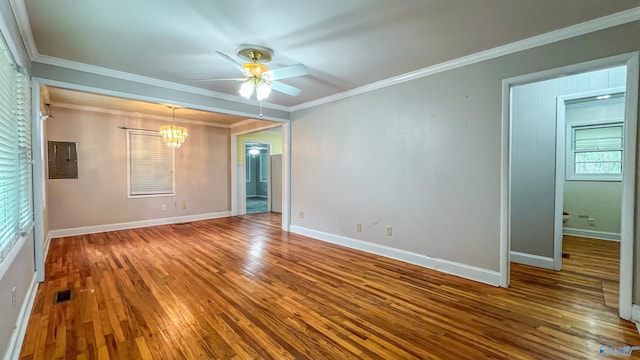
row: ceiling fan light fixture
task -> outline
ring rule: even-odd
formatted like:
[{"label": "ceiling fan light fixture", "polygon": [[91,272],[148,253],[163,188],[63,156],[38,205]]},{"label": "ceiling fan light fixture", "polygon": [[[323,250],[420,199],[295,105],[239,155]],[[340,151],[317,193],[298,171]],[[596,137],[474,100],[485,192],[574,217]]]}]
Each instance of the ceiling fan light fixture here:
[{"label": "ceiling fan light fixture", "polygon": [[239,90],[239,94],[247,99],[249,99],[253,93],[254,85],[251,81],[245,81],[241,86]]},{"label": "ceiling fan light fixture", "polygon": [[242,65],[244,69],[245,69],[251,74],[255,77],[260,78],[261,78],[263,73],[267,72],[269,69],[265,65],[258,63],[253,62],[255,63],[246,63]]},{"label": "ceiling fan light fixture", "polygon": [[262,82],[257,86],[256,90],[256,94],[257,100],[262,101],[262,100],[267,98],[271,92],[271,87],[268,83]]}]

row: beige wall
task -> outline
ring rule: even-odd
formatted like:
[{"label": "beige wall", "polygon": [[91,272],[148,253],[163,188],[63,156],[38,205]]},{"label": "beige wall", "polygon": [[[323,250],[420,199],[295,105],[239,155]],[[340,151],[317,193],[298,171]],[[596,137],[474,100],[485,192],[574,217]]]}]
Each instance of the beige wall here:
[{"label": "beige wall", "polygon": [[[226,211],[230,210],[229,177],[229,157],[230,138],[228,129],[198,125],[184,124],[189,130],[189,137],[180,149],[176,149],[176,196],[132,199],[127,198],[127,170],[126,132],[117,126],[147,129],[158,129],[163,122],[148,119],[103,113],[57,108],[54,118],[45,121],[47,141],[69,141],[78,143],[78,179],[46,179],[47,203],[49,228],[53,230],[92,226]],[[162,212],[162,205],[166,205],[167,210]]]},{"label": "beige wall", "polygon": [[[638,50],[640,46],[637,35],[640,31],[640,21],[624,25],[448,71],[292,113],[291,214],[304,213],[304,218],[292,216],[292,225],[340,238],[348,238],[496,272],[500,269],[500,215],[502,79]],[[393,236],[385,236],[386,226],[393,226]],[[356,223],[364,224],[361,232],[356,231]]]}]

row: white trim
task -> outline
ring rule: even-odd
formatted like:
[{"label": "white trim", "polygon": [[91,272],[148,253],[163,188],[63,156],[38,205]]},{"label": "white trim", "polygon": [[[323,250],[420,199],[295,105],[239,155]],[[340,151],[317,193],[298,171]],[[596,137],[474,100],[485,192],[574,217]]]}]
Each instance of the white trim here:
[{"label": "white trim", "polygon": [[[268,124],[254,128],[247,130],[242,131],[235,133],[235,132],[231,135],[237,136],[252,133],[274,128],[280,126],[289,121],[282,121],[280,122],[275,122],[272,124]],[[238,126],[232,126],[231,129],[232,129]]]},{"label": "white trim", "polygon": [[18,316],[16,324],[16,328],[13,332],[9,342],[7,350],[4,356],[4,360],[15,360],[19,359],[20,352],[23,344],[30,315],[34,304],[38,286],[36,273],[34,273],[23,303]]},{"label": "white trim", "polygon": [[44,242],[44,251],[43,251],[45,263],[47,258],[49,249],[50,247],[52,236],[50,230],[47,234],[47,235]]},{"label": "white trim", "polygon": [[45,263],[46,257],[44,240],[44,210],[46,206],[45,156],[44,121],[39,111],[33,111],[40,108],[40,84],[36,81],[31,80],[31,85],[32,97],[31,95],[32,117],[32,141],[31,145],[33,162],[32,172],[33,186],[34,234],[34,256],[35,268],[38,282],[44,281],[45,277]]},{"label": "white trim", "polygon": [[562,256],[563,230],[564,196],[566,157],[566,137],[565,139],[566,123],[565,116],[566,112],[565,99],[562,95],[556,98],[556,127],[555,178],[554,220],[554,251],[553,260],[554,264],[553,269],[559,272],[562,268]]},{"label": "white trim", "polygon": [[30,22],[28,16],[25,4],[23,0],[9,0],[10,4],[20,33],[28,55],[32,60],[38,53]]},{"label": "white trim", "polygon": [[588,230],[572,228],[563,227],[562,230],[563,235],[576,236],[595,239],[615,241],[620,241],[621,237],[620,233],[605,232],[601,231]]},{"label": "white trim", "polygon": [[294,233],[335,244],[374,254],[431,269],[468,279],[495,286],[499,286],[500,282],[500,274],[499,272],[442,259],[434,258],[404,250],[399,249],[333,234],[328,233],[306,228],[300,226],[290,225],[290,231]]},{"label": "white trim", "polygon": [[[233,102],[260,106],[260,102],[254,99],[249,100],[239,95],[232,95],[196,87],[140,75],[102,67],[74,61],[41,54],[37,54],[32,60],[34,62],[90,73],[153,86],[199,95],[211,97]],[[263,101],[262,107],[275,110],[288,111],[288,107]]]},{"label": "white trim", "polygon": [[[133,112],[120,110],[102,108],[98,107],[73,104],[61,103],[56,102],[55,107],[82,111],[86,111],[110,114],[111,115],[125,116],[156,120],[165,121],[171,123],[174,119],[170,116],[166,116]],[[187,119],[176,117],[174,122],[178,123],[198,125],[225,128],[231,128],[232,125],[219,124],[217,123],[202,121]],[[247,120],[243,120],[239,123],[255,122],[260,120],[249,119]]]},{"label": "white trim", "polygon": [[55,238],[81,235],[130,229],[147,227],[187,222],[206,220],[231,216],[229,211],[225,211],[223,212],[209,213],[156,219],[110,224],[83,227],[63,229],[54,230],[50,230],[51,238]]},{"label": "white trim", "polygon": [[343,92],[289,107],[289,111],[293,112],[317,106],[361,94],[435,74],[488,60],[545,45],[578,36],[635,21],[640,19],[640,6],[631,9],[574,25],[511,43],[447,61],[435,65],[352,89]]},{"label": "white trim", "polygon": [[636,158],[638,149],[637,144],[638,114],[638,97],[640,62],[640,52],[636,52],[626,61],[627,69],[627,80],[626,87],[624,140],[623,169],[621,219],[620,273],[619,308],[620,317],[624,319],[630,319],[633,299],[634,253],[636,235],[635,230],[635,220],[637,216],[636,207],[636,193],[637,175]]},{"label": "white trim", "polygon": [[541,256],[532,254],[522,253],[523,252],[510,251],[511,261],[517,263],[537,267],[552,270],[554,270],[554,258]]},{"label": "white trim", "polygon": [[[352,89],[336,94],[289,107],[270,103],[263,103],[264,107],[277,110],[292,112],[312,107],[390,86],[461,67],[507,55],[593,32],[635,21],[640,19],[640,6],[631,9],[584,22],[497,47],[451,60],[428,67]],[[32,61],[131,81],[197,94],[214,97],[230,101],[255,105],[260,105],[256,100],[248,101],[242,97],[152,78],[49,56],[38,53],[33,36],[27,35],[31,28],[27,17],[23,16],[26,12],[16,8],[20,7],[24,8],[23,0],[12,0],[18,3],[14,8],[15,17],[28,53]]]},{"label": "white trim", "polygon": [[509,287],[510,281],[510,251],[511,247],[510,230],[511,219],[510,214],[510,173],[511,139],[512,139],[509,113],[512,108],[510,102],[512,98],[510,84],[503,80],[502,83],[502,99],[509,99],[502,102],[501,127],[501,151],[500,202],[500,280],[500,287]]},{"label": "white trim", "polygon": [[[632,307],[631,320],[637,323],[640,322],[640,306],[635,304],[633,304]],[[640,332],[640,329],[639,330]]]},{"label": "white trim", "polygon": [[282,158],[282,220],[281,227],[283,231],[290,231],[291,217],[291,162],[292,155],[291,146],[292,142],[291,135],[291,121],[282,124],[283,155]]},{"label": "white trim", "polygon": [[207,111],[240,116],[250,118],[257,120],[267,120],[279,122],[289,121],[289,118],[282,118],[265,115],[259,119],[255,119],[256,113],[251,113],[238,111],[234,111],[224,108],[213,107],[173,100],[172,99],[151,97],[137,94],[128,93],[89,86],[61,81],[38,77],[31,78],[43,85],[47,85],[57,87],[73,90],[86,92],[135,100],[161,104],[170,104],[181,107],[185,107],[197,110]]},{"label": "white trim", "polygon": [[[230,178],[231,207],[230,214],[232,216],[239,215],[238,206],[238,188],[237,183],[238,179],[237,148],[237,136],[231,135],[230,138],[230,151],[231,163],[229,167],[231,173]],[[243,174],[244,172],[244,168],[243,166]]]}]

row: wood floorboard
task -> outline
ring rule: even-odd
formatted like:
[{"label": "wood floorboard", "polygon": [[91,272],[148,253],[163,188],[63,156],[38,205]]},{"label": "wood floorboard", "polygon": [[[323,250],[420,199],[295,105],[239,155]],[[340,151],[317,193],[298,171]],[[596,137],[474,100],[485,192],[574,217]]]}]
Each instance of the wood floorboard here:
[{"label": "wood floorboard", "polygon": [[[618,318],[614,306],[617,288],[616,243],[604,244],[577,238],[565,239],[565,251],[570,254],[561,273],[512,264],[512,288],[503,289],[281,231],[279,214],[265,213],[204,221],[53,239],[46,263],[46,279],[38,288],[20,359],[430,359],[599,359],[601,346],[619,347],[640,345],[640,338],[634,325]],[[54,292],[72,288],[73,300],[53,305]]]}]

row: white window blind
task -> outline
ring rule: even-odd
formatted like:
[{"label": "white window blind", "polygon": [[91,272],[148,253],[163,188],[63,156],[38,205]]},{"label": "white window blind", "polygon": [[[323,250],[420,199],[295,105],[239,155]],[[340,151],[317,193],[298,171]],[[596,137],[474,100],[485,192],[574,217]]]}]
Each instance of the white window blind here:
[{"label": "white window blind", "polygon": [[129,197],[174,195],[174,156],[173,149],[167,146],[159,133],[150,131],[128,130],[129,168],[128,166],[129,190]]},{"label": "white window blind", "polygon": [[0,262],[5,258],[19,237],[18,200],[18,143],[16,117],[16,69],[4,44],[0,44],[0,172]]},{"label": "white window blind", "polygon": [[622,175],[623,155],[623,123],[613,123],[611,124],[606,124],[582,126],[571,126],[571,142],[569,163],[568,169],[569,171],[568,178],[574,180],[621,180]]},{"label": "white window blind", "polygon": [[32,167],[31,136],[31,91],[28,77],[20,73],[16,73],[16,92],[17,98],[16,110],[18,137],[19,177],[19,225],[21,233],[27,233],[33,224],[33,198],[32,194],[33,190]]}]

